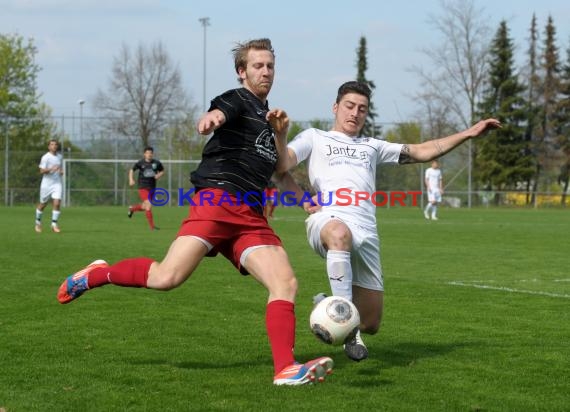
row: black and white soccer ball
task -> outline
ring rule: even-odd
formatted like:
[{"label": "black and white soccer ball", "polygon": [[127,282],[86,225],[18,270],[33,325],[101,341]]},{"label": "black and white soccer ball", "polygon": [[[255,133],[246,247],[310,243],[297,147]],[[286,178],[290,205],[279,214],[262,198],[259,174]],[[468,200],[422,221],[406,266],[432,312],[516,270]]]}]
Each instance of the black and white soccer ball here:
[{"label": "black and white soccer ball", "polygon": [[338,296],[331,296],[323,299],[314,307],[310,315],[310,327],[313,334],[320,340],[325,343],[332,345],[340,345],[354,338],[358,330],[360,319],[359,313],[355,305],[350,301],[345,298]]}]

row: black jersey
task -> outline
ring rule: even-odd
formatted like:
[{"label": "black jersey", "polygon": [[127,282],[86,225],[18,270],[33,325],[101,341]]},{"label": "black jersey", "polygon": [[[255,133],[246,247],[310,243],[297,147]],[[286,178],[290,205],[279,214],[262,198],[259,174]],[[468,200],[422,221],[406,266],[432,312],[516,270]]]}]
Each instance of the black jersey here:
[{"label": "black jersey", "polygon": [[216,130],[203,149],[201,162],[196,170],[191,173],[191,181],[198,191],[205,188],[219,188],[247,200],[247,204],[253,205],[258,212],[262,214],[262,194],[270,179],[277,161],[277,152],[274,139],[274,130],[266,119],[266,115],[269,110],[267,103],[264,105],[255,95],[245,88],[241,88],[228,91],[212,100],[209,110],[218,109],[224,113],[226,120],[224,124]]},{"label": "black jersey", "polygon": [[134,165],[132,169],[134,171],[139,171],[138,176],[138,188],[152,189],[156,188],[156,182],[155,175],[159,172],[163,171],[164,169],[162,164],[159,160],[153,159],[149,162],[148,162],[143,158]]}]

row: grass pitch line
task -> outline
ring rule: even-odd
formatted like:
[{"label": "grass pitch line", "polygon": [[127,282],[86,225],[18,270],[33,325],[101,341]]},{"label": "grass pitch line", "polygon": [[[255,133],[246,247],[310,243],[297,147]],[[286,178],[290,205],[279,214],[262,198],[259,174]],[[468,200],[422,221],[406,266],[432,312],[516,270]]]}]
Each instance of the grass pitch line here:
[{"label": "grass pitch line", "polygon": [[537,295],[553,297],[570,299],[570,295],[566,294],[559,294],[547,292],[515,289],[506,287],[492,286],[488,285],[476,284],[467,283],[459,281],[450,281],[452,282],[447,282],[447,284],[455,286],[471,287],[481,289],[485,289],[503,291],[511,293],[517,293]]}]

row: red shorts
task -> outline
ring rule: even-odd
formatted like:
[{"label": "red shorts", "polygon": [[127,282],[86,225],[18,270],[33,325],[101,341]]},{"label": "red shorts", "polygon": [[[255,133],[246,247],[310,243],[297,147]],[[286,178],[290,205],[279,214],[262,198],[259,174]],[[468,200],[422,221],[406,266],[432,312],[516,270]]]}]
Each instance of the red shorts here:
[{"label": "red shorts", "polygon": [[[226,257],[243,275],[248,273],[241,265],[240,259],[244,251],[251,247],[272,245],[277,246],[282,246],[282,242],[267,222],[266,218],[256,212],[246,204],[237,205],[237,200],[235,196],[231,195],[220,189],[204,189],[192,197],[193,204],[190,205],[188,218],[183,221],[177,236],[195,236],[209,243],[214,247],[206,256],[214,256],[219,253]],[[207,191],[213,193],[213,197],[200,202],[200,194]],[[231,204],[227,199],[231,199]]]},{"label": "red shorts", "polygon": [[152,189],[148,188],[139,188],[138,191],[139,197],[142,202],[147,201],[149,201],[149,196]]},{"label": "red shorts", "polygon": [[267,198],[271,198],[275,197],[278,193],[278,192],[277,188],[266,188],[265,191],[265,197]]}]

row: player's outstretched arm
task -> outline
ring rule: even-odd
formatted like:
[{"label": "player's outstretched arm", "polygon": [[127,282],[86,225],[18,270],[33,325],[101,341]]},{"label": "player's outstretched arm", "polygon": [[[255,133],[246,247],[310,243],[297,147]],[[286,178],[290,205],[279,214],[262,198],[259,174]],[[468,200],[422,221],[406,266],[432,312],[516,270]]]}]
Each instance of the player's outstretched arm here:
[{"label": "player's outstretched arm", "polygon": [[442,138],[430,140],[420,144],[405,144],[402,148],[399,159],[399,164],[425,162],[438,158],[449,152],[464,142],[471,138],[479,136],[490,130],[502,127],[500,121],[490,118],[478,122],[469,128],[455,134]]}]

